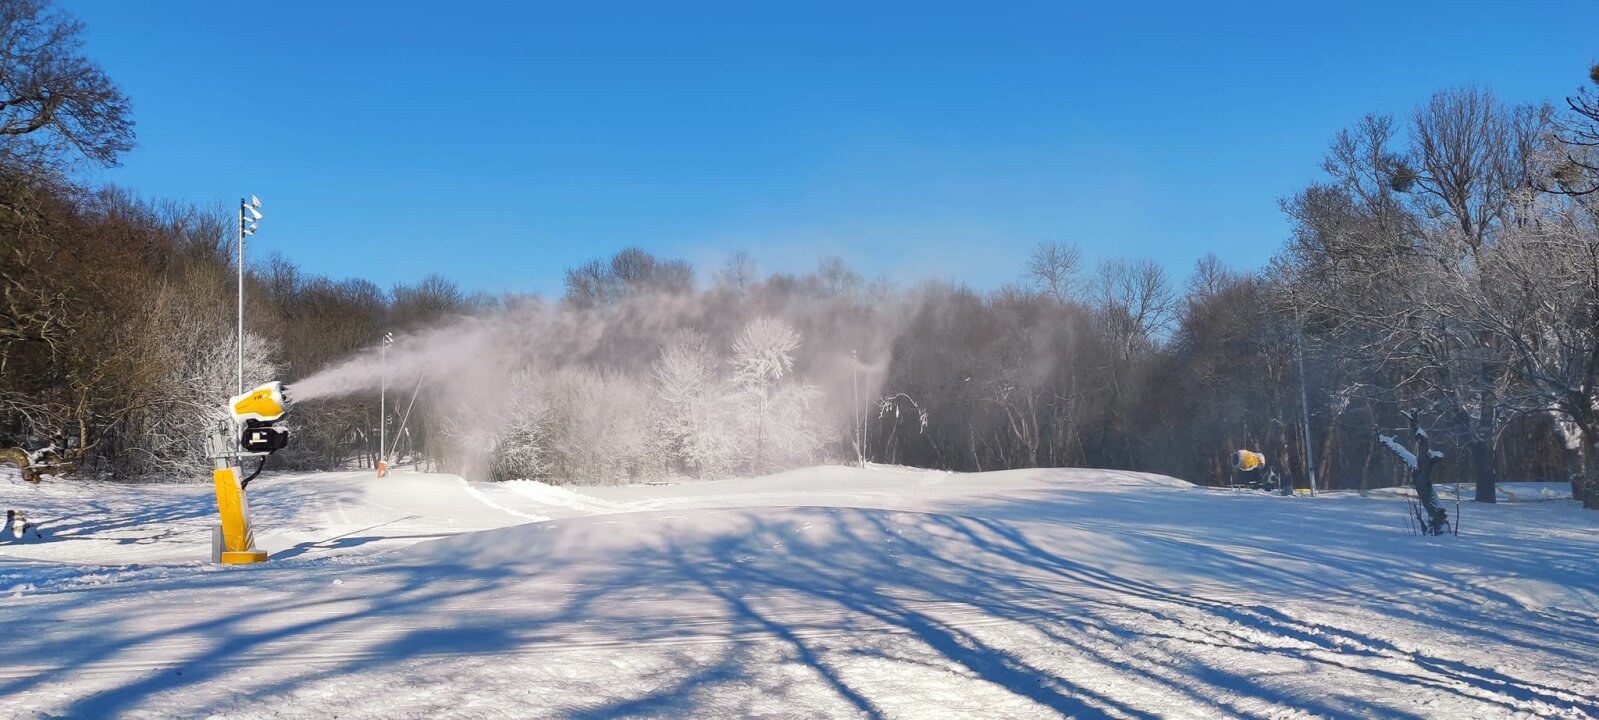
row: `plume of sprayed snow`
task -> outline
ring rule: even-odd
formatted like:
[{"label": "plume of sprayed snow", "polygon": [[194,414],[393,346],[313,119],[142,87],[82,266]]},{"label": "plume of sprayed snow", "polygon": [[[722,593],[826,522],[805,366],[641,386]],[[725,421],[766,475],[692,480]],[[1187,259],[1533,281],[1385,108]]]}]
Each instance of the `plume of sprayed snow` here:
[{"label": "plume of sprayed snow", "polygon": [[883,381],[896,329],[882,323],[884,314],[862,315],[827,306],[835,299],[753,297],[728,291],[638,295],[593,309],[530,300],[482,315],[456,318],[435,327],[400,336],[384,354],[375,347],[290,384],[296,403],[376,392],[386,375],[391,392],[420,383],[427,404],[437,410],[473,416],[464,421],[476,435],[492,435],[512,421],[515,402],[512,377],[531,368],[538,374],[572,366],[627,377],[640,384],[651,383],[652,368],[672,339],[687,329],[704,335],[729,370],[734,338],[750,320],[760,316],[779,316],[800,331],[802,343],[794,369],[797,377],[821,390],[821,401],[809,409],[816,423],[845,431],[859,404],[870,408]]}]

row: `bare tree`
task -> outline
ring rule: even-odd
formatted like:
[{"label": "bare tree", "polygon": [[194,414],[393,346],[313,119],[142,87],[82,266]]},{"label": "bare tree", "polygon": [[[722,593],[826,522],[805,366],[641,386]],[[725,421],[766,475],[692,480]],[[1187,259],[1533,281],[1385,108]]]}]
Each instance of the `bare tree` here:
[{"label": "bare tree", "polygon": [[1586,197],[1599,194],[1599,145],[1599,93],[1592,88],[1599,87],[1599,63],[1589,69],[1588,78],[1593,86],[1580,89],[1576,94],[1565,99],[1570,115],[1559,123],[1561,143],[1565,146],[1564,162],[1557,166],[1553,175],[1553,191],[1573,196]]},{"label": "bare tree", "polygon": [[1228,268],[1213,253],[1209,253],[1195,263],[1195,269],[1188,282],[1188,298],[1190,302],[1203,301],[1216,297],[1233,286],[1241,279],[1239,274]]},{"label": "bare tree", "polygon": [[716,280],[718,284],[731,288],[740,293],[747,291],[757,280],[758,275],[756,265],[747,251],[737,250],[732,253],[724,264],[721,270],[716,273]]},{"label": "bare tree", "polygon": [[694,282],[692,268],[685,262],[678,260],[663,261],[635,246],[617,252],[607,261],[593,260],[565,273],[565,300],[580,309],[614,304],[629,296],[657,292],[661,293],[680,294],[692,291]]},{"label": "bare tree", "polygon": [[1107,260],[1100,264],[1092,289],[1092,296],[1102,330],[1125,359],[1131,359],[1140,349],[1151,347],[1174,319],[1178,303],[1164,270],[1155,262],[1148,260],[1137,261]]},{"label": "bare tree", "polygon": [[1037,288],[1060,302],[1065,302],[1075,297],[1082,256],[1080,248],[1074,244],[1054,241],[1040,243],[1032,250],[1027,266],[1027,274]]},{"label": "bare tree", "polygon": [[1461,307],[1478,332],[1493,339],[1491,361],[1516,382],[1508,386],[1504,398],[1507,407],[1520,414],[1553,412],[1555,427],[1575,454],[1571,465],[1574,496],[1590,507],[1599,507],[1599,371],[1599,219],[1582,207],[1580,196],[1553,194],[1527,204],[1534,216],[1509,228],[1482,258],[1480,292],[1469,294]]},{"label": "bare tree", "polygon": [[831,296],[846,295],[854,293],[860,290],[863,284],[863,280],[860,275],[854,272],[843,259],[837,256],[828,256],[820,261],[817,274],[822,284],[824,293]]},{"label": "bare tree", "polygon": [[1439,92],[1414,113],[1412,121],[1412,153],[1409,160],[1414,166],[1414,186],[1428,198],[1441,204],[1441,209],[1453,223],[1472,253],[1481,248],[1505,217],[1511,193],[1515,190],[1518,161],[1513,155],[1511,113],[1490,92],[1470,87]]},{"label": "bare tree", "polygon": [[1440,92],[1413,114],[1409,149],[1396,151],[1393,122],[1372,116],[1337,137],[1324,165],[1333,183],[1313,186],[1284,204],[1297,226],[1290,252],[1294,269],[1293,297],[1311,321],[1322,323],[1350,356],[1362,360],[1371,374],[1392,373],[1400,390],[1425,399],[1469,452],[1480,502],[1495,502],[1496,442],[1507,418],[1514,379],[1496,359],[1504,354],[1503,339],[1477,324],[1468,308],[1482,296],[1489,255],[1511,226],[1527,217],[1539,146],[1549,127],[1546,106],[1505,107],[1485,91],[1468,89]]},{"label": "bare tree", "polygon": [[10,0],[0,4],[0,149],[8,159],[25,167],[50,166],[75,153],[95,163],[109,166],[133,146],[134,136],[129,101],[98,65],[81,54],[82,24],[63,12],[52,8],[46,0]]}]

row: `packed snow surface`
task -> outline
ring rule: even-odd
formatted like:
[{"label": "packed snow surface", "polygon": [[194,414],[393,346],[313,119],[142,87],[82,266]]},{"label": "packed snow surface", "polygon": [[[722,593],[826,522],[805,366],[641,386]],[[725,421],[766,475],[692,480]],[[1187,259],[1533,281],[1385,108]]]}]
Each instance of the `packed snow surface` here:
[{"label": "packed snow surface", "polygon": [[1514,488],[1501,505],[1465,504],[1461,536],[1426,538],[1410,534],[1400,493],[1296,497],[1200,488],[1162,476],[1099,470],[1040,470],[961,474],[890,468],[819,467],[752,479],[637,487],[561,488],[534,482],[473,483],[452,475],[337,473],[269,476],[252,483],[250,498],[260,544],[274,555],[267,565],[223,568],[206,563],[215,511],[209,485],[111,485],[52,480],[36,487],[0,477],[0,503],[40,523],[44,537],[0,535],[0,717],[458,718],[597,717],[1383,717],[1388,718],[1599,717],[1599,518],[1546,487]]}]

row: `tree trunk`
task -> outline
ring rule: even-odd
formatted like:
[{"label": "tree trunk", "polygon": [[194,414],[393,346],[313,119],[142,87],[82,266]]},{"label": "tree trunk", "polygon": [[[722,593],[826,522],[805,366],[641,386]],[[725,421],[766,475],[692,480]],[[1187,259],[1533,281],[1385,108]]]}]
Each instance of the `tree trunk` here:
[{"label": "tree trunk", "polygon": [[1588,509],[1599,510],[1599,442],[1590,441],[1597,436],[1584,427],[1582,432],[1581,445],[1581,468],[1571,476],[1573,498],[1582,503],[1583,507]]},{"label": "tree trunk", "polygon": [[[1432,535],[1441,535],[1448,527],[1447,513],[1441,506],[1430,477],[1432,469],[1437,460],[1430,448],[1430,441],[1427,435],[1419,429],[1417,416],[1413,416],[1411,420],[1412,428],[1416,438],[1416,465],[1412,470],[1411,477],[1412,483],[1426,515],[1425,530]],[[1489,493],[1493,493],[1490,467]]]},{"label": "tree trunk", "polygon": [[1372,484],[1372,455],[1378,448],[1366,448],[1366,461],[1361,461],[1361,494],[1365,494]]},{"label": "tree trunk", "polygon": [[1473,440],[1467,444],[1467,448],[1471,454],[1476,487],[1476,501],[1482,503],[1496,503],[1496,477],[1495,458],[1491,442],[1483,440]]},{"label": "tree trunk", "polygon": [[1296,474],[1289,470],[1295,466],[1290,455],[1290,432],[1284,416],[1279,412],[1277,426],[1281,429],[1278,434],[1279,446],[1279,460],[1276,465],[1282,472],[1281,481],[1285,483],[1291,488],[1297,488],[1297,483],[1294,478]]},{"label": "tree trunk", "polygon": [[1317,460],[1317,470],[1320,481],[1327,490],[1333,489],[1331,469],[1338,427],[1337,421],[1341,414],[1335,412],[1329,421],[1327,430]]}]

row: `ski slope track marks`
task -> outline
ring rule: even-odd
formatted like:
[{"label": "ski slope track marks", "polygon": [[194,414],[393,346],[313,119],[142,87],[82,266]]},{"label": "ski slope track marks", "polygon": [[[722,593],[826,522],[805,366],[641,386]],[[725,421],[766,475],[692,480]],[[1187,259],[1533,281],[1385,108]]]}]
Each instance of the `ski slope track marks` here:
[{"label": "ski slope track marks", "polygon": [[250,486],[252,511],[267,565],[223,568],[205,563],[215,508],[205,484],[111,485],[61,481],[32,486],[0,477],[0,504],[26,508],[46,537],[0,540],[0,617],[8,639],[0,661],[0,717],[444,717],[861,717],[874,718],[1195,717],[1599,717],[1599,518],[1545,487],[1509,488],[1501,505],[1466,505],[1463,535],[1430,539],[1408,534],[1402,493],[1295,498],[1200,488],[1163,476],[1100,470],[1041,470],[954,474],[899,468],[818,467],[758,478],[634,487],[558,487],[536,482],[476,483],[452,475],[337,473],[266,476]]}]

